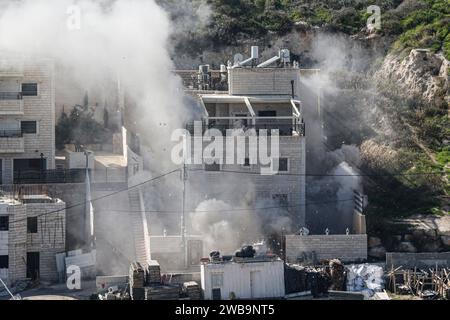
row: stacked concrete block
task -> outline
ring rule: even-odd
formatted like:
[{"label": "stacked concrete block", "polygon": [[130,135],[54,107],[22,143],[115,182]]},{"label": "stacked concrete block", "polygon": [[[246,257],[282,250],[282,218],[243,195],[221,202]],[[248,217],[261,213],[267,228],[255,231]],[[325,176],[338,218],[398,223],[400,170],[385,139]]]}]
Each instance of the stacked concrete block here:
[{"label": "stacked concrete block", "polygon": [[147,278],[146,276],[147,284],[151,285],[154,284],[160,284],[161,282],[161,272],[159,263],[155,260],[151,260],[148,265],[147,268],[146,272]]},{"label": "stacked concrete block", "polygon": [[191,282],[185,282],[183,285],[183,292],[188,296],[190,300],[200,300],[201,298],[201,289],[198,283],[194,281],[189,281]]}]

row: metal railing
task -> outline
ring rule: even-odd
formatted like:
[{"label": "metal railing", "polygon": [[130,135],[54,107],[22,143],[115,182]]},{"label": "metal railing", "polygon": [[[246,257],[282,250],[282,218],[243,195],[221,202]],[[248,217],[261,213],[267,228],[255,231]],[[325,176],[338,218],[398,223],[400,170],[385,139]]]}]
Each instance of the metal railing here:
[{"label": "metal railing", "polygon": [[0,138],[18,138],[23,137],[23,134],[21,130],[20,129],[10,130],[6,130],[0,129]]},{"label": "metal railing", "polygon": [[[230,124],[229,121],[220,120],[216,121],[211,119],[207,125],[204,121],[202,127],[202,134],[209,129],[217,129],[224,135],[226,135],[227,130],[237,130],[241,129],[245,131],[252,130],[256,130],[256,134],[259,135],[261,130],[266,130],[267,135],[271,135],[271,130],[279,130],[279,136],[293,136],[296,132],[301,136],[305,136],[305,124],[298,119],[277,119],[273,120],[257,119],[253,125],[249,119],[242,119],[240,122],[238,118]],[[190,123],[185,128],[192,134],[194,133],[194,124]]]},{"label": "metal railing", "polygon": [[[33,170],[18,170],[14,172],[14,184],[47,184],[70,183],[84,183],[86,180],[86,169],[53,169],[43,170],[35,169]],[[90,182],[94,184],[111,184],[124,182],[128,182],[127,168],[122,168],[118,169],[114,168],[107,168],[101,169],[90,170]]]},{"label": "metal railing", "polygon": [[23,96],[21,92],[0,92],[0,100],[22,100],[22,96]]},{"label": "metal railing", "polygon": [[44,170],[40,170],[19,170],[14,172],[14,184],[37,184],[60,183],[81,183],[85,182],[86,174],[85,169],[64,169]]}]

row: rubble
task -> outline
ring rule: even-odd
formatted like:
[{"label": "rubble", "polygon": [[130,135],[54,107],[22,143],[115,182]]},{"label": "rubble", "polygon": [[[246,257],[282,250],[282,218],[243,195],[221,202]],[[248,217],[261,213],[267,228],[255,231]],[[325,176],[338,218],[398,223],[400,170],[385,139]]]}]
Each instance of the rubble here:
[{"label": "rubble", "polygon": [[376,265],[366,264],[362,264],[358,265],[352,265],[347,268],[347,290],[353,292],[362,292],[368,296],[366,297],[372,297],[377,292],[382,292],[384,288],[384,271],[382,267]]}]

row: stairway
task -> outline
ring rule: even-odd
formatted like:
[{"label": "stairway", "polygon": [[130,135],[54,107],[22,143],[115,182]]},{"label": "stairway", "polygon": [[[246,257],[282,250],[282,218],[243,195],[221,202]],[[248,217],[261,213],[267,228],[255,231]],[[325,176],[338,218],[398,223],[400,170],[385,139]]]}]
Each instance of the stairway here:
[{"label": "stairway", "polygon": [[135,252],[137,261],[144,265],[150,260],[149,253],[149,244],[150,243],[146,244],[146,231],[146,222],[144,210],[146,210],[142,208],[142,199],[141,191],[137,188],[128,191],[131,223],[133,232]]}]

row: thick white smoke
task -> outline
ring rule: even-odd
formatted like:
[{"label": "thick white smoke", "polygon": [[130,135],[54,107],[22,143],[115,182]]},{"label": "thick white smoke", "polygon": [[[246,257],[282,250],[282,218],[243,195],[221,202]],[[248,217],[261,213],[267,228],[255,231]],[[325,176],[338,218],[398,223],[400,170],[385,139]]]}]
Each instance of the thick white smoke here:
[{"label": "thick white smoke", "polygon": [[[189,117],[189,109],[184,107],[181,81],[172,73],[173,67],[167,47],[169,37],[172,32],[168,14],[152,0],[115,0],[111,1],[99,0],[83,0],[79,1],[67,0],[36,0],[8,1],[2,0],[1,4],[0,19],[0,50],[28,56],[40,56],[54,59],[57,66],[66,72],[65,78],[74,78],[77,86],[86,90],[104,83],[106,78],[112,81],[120,80],[120,85],[135,106],[132,112],[138,115],[137,127],[146,128],[145,140],[152,142],[152,152],[162,157],[171,150],[168,147],[171,130],[182,126],[183,120]],[[155,170],[158,165],[164,168],[171,164],[166,161],[158,161],[154,164]],[[109,92],[113,97],[118,92]]]}]

